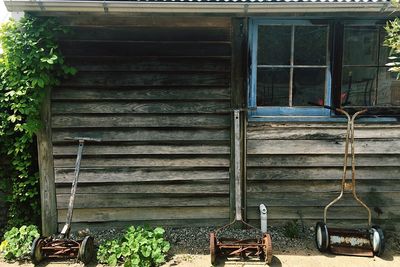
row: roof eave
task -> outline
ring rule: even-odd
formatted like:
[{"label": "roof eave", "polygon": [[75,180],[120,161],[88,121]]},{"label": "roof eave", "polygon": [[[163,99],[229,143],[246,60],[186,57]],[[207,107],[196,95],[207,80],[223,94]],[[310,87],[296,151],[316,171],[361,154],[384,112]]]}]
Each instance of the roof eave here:
[{"label": "roof eave", "polygon": [[93,12],[116,13],[214,13],[237,14],[283,13],[300,12],[304,13],[327,12],[377,12],[381,13],[394,11],[393,7],[387,2],[370,2],[366,3],[358,2],[305,2],[259,3],[205,2],[185,2],[181,3],[171,2],[143,2],[121,1],[84,1],[36,0],[4,0],[5,5],[10,12],[32,11],[47,12]]}]

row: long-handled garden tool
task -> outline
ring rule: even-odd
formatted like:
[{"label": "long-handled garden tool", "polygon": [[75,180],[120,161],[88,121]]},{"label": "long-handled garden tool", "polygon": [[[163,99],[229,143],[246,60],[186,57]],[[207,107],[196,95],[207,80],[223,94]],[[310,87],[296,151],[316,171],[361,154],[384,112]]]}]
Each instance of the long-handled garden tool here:
[{"label": "long-handled garden tool", "polygon": [[[240,146],[240,110],[234,110],[234,124],[235,146],[235,154],[234,158],[235,166],[235,213],[236,211],[235,219],[230,223],[210,233],[210,249],[211,263],[215,264],[218,257],[227,257],[238,256],[243,258],[247,258],[251,256],[254,256],[262,258],[269,264],[272,260],[272,243],[270,235],[267,233],[263,233],[258,229],[247,223],[243,220],[241,199],[242,193],[241,177]],[[219,234],[236,223],[241,223],[249,228],[260,232],[260,236],[254,238],[244,239],[240,239],[219,237]]]},{"label": "long-handled garden tool", "polygon": [[85,141],[101,141],[99,139],[84,137],[77,137],[73,138],[68,138],[68,140],[76,140],[79,142],[74,174],[68,208],[66,220],[65,224],[61,231],[58,235],[47,237],[38,237],[33,241],[31,249],[31,258],[33,262],[37,263],[47,258],[56,258],[60,259],[67,258],[76,258],[85,264],[90,262],[94,255],[94,238],[88,235],[79,240],[74,240],[70,238],[71,223],[72,219],[74,202],[78,181],[83,149]]},{"label": "long-handled garden tool", "polygon": [[[366,112],[366,109],[357,112],[350,116],[348,112],[340,108],[334,108],[327,106],[323,107],[331,109],[344,114],[347,118],[347,127],[344,158],[343,171],[339,196],[332,201],[325,207],[324,212],[323,222],[317,222],[315,230],[315,239],[318,250],[322,252],[329,250],[331,253],[338,254],[361,256],[379,256],[383,253],[384,247],[384,237],[383,232],[379,226],[371,226],[371,212],[368,206],[357,196],[356,189],[355,151],[354,150],[354,136],[355,120],[357,116]],[[341,199],[345,191],[351,191],[354,199],[363,207],[367,210],[368,216],[368,227],[363,229],[353,229],[335,228],[327,227],[327,212],[329,208]],[[348,161],[349,144],[351,147],[351,183],[346,181]]]}]

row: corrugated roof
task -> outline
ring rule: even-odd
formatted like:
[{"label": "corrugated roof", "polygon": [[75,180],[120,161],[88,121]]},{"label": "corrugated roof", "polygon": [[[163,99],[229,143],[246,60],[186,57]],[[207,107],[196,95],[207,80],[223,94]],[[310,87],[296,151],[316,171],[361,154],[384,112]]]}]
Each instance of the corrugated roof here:
[{"label": "corrugated roof", "polygon": [[9,11],[68,12],[94,12],[117,13],[185,13],[252,14],[262,14],[284,12],[288,13],[297,12],[311,13],[320,12],[366,12],[389,13],[395,11],[389,0],[3,0]]},{"label": "corrugated roof", "polygon": [[[330,3],[381,3],[390,2],[390,0],[107,0],[110,2],[158,2],[156,3],[165,2],[172,2],[176,3],[183,2],[191,2],[189,3],[197,2],[201,2],[210,3],[214,2],[227,3],[283,3],[303,3],[301,2],[308,3],[325,3],[323,2]],[[88,0],[91,1],[99,1],[97,0]]]}]

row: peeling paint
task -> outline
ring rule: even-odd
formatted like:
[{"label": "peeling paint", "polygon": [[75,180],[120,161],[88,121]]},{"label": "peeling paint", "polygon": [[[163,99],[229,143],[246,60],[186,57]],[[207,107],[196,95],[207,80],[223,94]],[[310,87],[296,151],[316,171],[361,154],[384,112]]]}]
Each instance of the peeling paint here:
[{"label": "peeling paint", "polygon": [[330,236],[330,243],[334,245],[338,244],[339,245],[349,245],[355,247],[359,247],[370,246],[370,240],[364,238],[356,237],[352,237],[336,236],[332,235],[334,236]]}]

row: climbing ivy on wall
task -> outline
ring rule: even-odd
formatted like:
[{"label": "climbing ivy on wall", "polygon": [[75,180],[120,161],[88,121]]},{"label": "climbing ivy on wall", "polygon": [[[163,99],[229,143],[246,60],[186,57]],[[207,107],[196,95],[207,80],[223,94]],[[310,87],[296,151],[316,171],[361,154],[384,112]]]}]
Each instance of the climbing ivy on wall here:
[{"label": "climbing ivy on wall", "polygon": [[[384,41],[384,45],[388,46],[391,49],[390,54],[390,58],[389,58],[391,62],[386,65],[390,67],[389,71],[397,73],[397,79],[400,79],[400,19],[397,17],[392,20],[388,21],[385,29],[387,34]],[[399,0],[391,0],[392,5],[399,11],[400,9],[400,4]]]},{"label": "climbing ivy on wall", "polygon": [[60,79],[75,73],[75,69],[65,65],[57,43],[57,36],[66,33],[66,29],[57,23],[55,19],[49,18],[37,18],[27,14],[22,20],[16,21],[11,20],[0,27],[0,43],[2,47],[2,52],[0,56],[0,190],[4,192],[8,209],[8,226],[19,226],[23,224],[38,223],[40,211],[39,200],[39,183],[35,153],[36,149],[34,145],[35,133],[41,128],[40,117],[40,107],[45,95],[45,88],[50,88],[58,84]]}]

